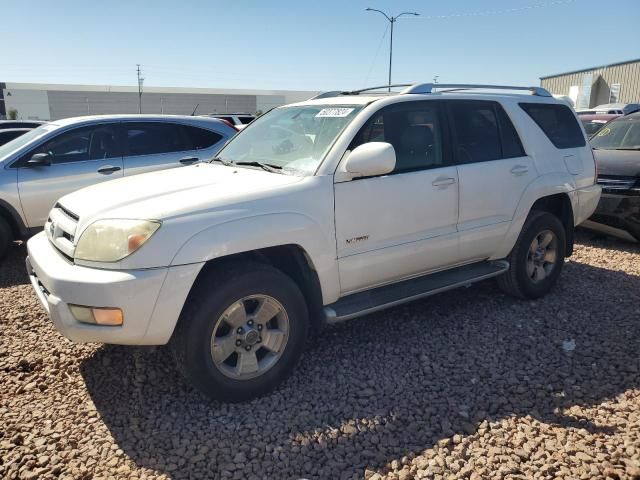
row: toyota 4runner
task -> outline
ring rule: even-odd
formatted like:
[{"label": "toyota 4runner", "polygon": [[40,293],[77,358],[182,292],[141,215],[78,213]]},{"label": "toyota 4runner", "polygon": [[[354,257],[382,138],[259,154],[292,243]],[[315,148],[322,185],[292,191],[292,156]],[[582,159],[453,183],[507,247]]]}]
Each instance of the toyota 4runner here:
[{"label": "toyota 4runner", "polygon": [[28,241],[27,267],[35,292],[59,331],[73,341],[141,345],[171,344],[179,368],[193,384],[214,398],[239,402],[267,392],[281,382],[294,367],[310,330],[494,276],[504,292],[526,299],[538,298],[552,289],[573,246],[573,228],[591,215],[600,198],[592,152],[573,111],[541,88],[465,85],[404,84],[398,93],[380,92],[383,88],[346,92],[327,92],[311,100],[275,109],[258,119],[230,141],[214,159],[182,169],[145,174],[89,187],[62,197],[51,211],[43,232]]}]

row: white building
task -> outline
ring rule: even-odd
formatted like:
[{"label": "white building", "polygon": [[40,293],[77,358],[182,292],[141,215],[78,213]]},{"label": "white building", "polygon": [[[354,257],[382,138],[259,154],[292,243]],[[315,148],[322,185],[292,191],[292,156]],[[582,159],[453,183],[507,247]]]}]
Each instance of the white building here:
[{"label": "white building", "polygon": [[[0,83],[0,118],[6,118],[10,110],[15,109],[19,119],[53,120],[82,115],[139,113],[138,90],[135,86],[83,85],[13,83]],[[307,99],[319,93],[314,91],[254,90],[202,88],[144,87],[142,97],[142,113],[171,114],[191,115],[197,105],[196,114],[241,112],[248,113],[264,112],[274,107]]]}]

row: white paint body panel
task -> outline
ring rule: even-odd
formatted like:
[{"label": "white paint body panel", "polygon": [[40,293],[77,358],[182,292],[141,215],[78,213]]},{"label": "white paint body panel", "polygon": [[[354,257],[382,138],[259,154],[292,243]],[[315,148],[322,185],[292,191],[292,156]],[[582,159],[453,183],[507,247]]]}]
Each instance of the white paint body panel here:
[{"label": "white paint body panel", "polygon": [[[29,255],[39,278],[52,294],[46,304],[59,329],[70,338],[81,341],[160,344],[169,339],[188,294],[202,266],[212,259],[272,246],[293,244],[302,247],[319,279],[323,304],[328,305],[349,293],[479,260],[505,258],[513,247],[534,202],[542,197],[560,193],[569,195],[576,225],[593,213],[601,191],[594,183],[595,168],[589,146],[570,152],[557,149],[518,105],[520,101],[558,103],[554,99],[518,95],[452,94],[337,97],[303,102],[316,105],[358,105],[365,106],[334,142],[314,176],[301,177],[282,175],[252,168],[240,168],[209,164],[135,176],[91,187],[61,198],[60,203],[79,217],[75,242],[90,224],[101,219],[122,218],[157,220],[163,225],[139,251],[114,264],[71,263],[63,259],[42,234],[29,241]],[[351,180],[344,167],[347,149],[358,131],[378,110],[393,103],[445,99],[498,100],[512,120],[527,153],[524,157]],[[125,327],[121,333],[102,327],[79,326],[69,319],[67,303],[100,306],[121,306],[125,311]],[[433,186],[434,181],[443,178],[454,179],[446,187]]]}]

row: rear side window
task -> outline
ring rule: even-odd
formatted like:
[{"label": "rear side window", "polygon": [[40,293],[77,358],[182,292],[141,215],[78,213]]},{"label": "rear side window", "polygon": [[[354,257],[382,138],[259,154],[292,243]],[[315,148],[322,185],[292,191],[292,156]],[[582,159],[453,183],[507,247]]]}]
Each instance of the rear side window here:
[{"label": "rear side window", "polygon": [[206,149],[217,143],[223,138],[221,134],[208,130],[196,127],[188,126],[184,126],[185,131],[192,149],[197,150]]},{"label": "rear side window", "polygon": [[495,113],[493,103],[487,102],[463,101],[465,102],[451,102],[449,106],[455,134],[455,149],[457,161],[463,164],[494,160],[502,158],[500,134],[497,117]]},{"label": "rear side window", "polygon": [[128,149],[128,155],[132,156],[158,154],[188,150],[189,148],[187,144],[180,125],[159,123],[125,123],[126,134],[126,138]]},{"label": "rear side window", "polygon": [[528,114],[541,129],[557,149],[564,149],[581,147],[586,145],[585,139],[583,134],[574,115],[568,106],[559,104],[519,103],[520,107]]},{"label": "rear side window", "polygon": [[525,156],[525,153],[520,139],[513,124],[501,105],[497,104],[495,106],[500,132],[502,147],[502,158],[513,158]]}]

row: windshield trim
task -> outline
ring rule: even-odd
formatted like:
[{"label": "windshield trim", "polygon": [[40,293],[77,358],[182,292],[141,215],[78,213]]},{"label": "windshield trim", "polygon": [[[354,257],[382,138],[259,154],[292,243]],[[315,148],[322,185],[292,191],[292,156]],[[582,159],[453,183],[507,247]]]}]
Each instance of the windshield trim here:
[{"label": "windshield trim", "polygon": [[[220,159],[221,154],[250,128],[254,128],[259,124],[260,120],[277,111],[288,109],[313,108],[351,108],[355,110],[355,113],[351,119],[343,125],[341,129],[327,146],[323,154],[317,161],[316,167],[312,170],[307,171],[284,165],[279,173],[293,175],[301,177],[316,176],[336,143],[348,127],[369,104],[350,103],[333,104],[301,103],[290,104],[272,108],[262,115],[258,117],[230,139],[224,147],[216,154],[216,158]],[[261,168],[256,166],[246,165],[238,165],[235,159],[225,159],[225,161],[234,163],[230,166],[241,168]]]}]

